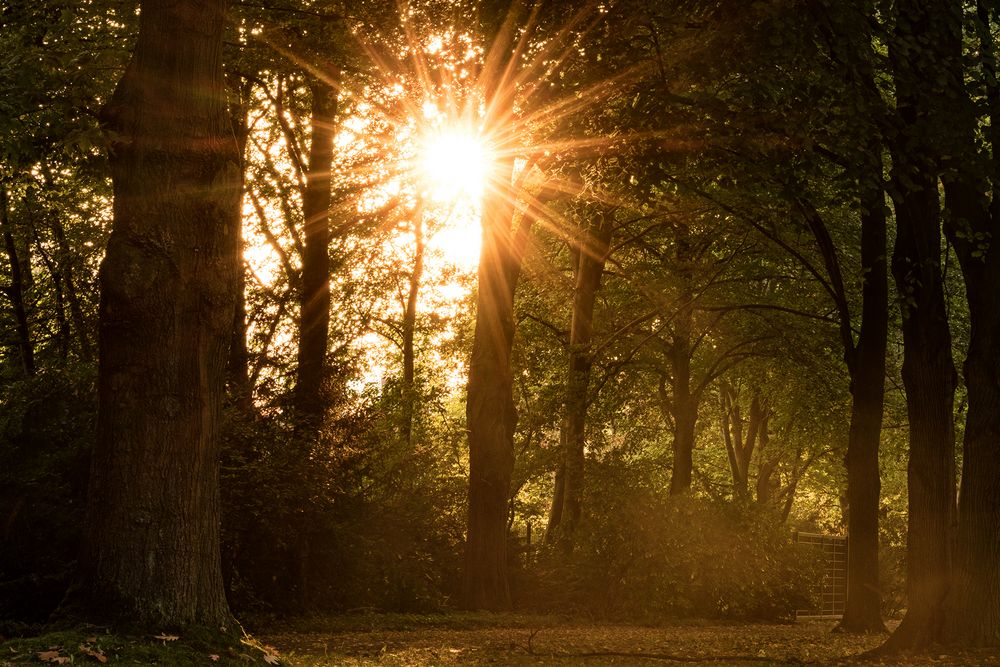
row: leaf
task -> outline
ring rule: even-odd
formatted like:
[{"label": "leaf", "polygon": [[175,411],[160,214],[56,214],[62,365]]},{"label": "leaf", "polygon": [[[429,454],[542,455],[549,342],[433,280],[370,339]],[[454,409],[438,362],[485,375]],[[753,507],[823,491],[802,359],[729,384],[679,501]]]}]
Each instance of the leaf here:
[{"label": "leaf", "polygon": [[65,664],[70,662],[70,658],[65,656],[60,655],[60,651],[57,649],[55,650],[41,651],[37,653],[38,659],[43,662],[58,664]]},{"label": "leaf", "polygon": [[268,664],[273,665],[279,665],[280,661],[277,655],[272,653],[265,653],[263,657],[264,661]]},{"label": "leaf", "polygon": [[81,653],[97,660],[99,663],[107,663],[107,657],[97,648],[82,643],[78,648]]},{"label": "leaf", "polygon": [[173,641],[177,641],[180,637],[176,635],[168,635],[162,633],[153,637],[155,639],[160,640],[164,642]]}]

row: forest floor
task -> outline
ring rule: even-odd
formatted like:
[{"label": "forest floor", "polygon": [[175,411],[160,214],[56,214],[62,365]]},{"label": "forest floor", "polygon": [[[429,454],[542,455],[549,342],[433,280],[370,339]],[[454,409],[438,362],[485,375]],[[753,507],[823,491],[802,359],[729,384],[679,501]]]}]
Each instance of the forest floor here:
[{"label": "forest floor", "polygon": [[0,665],[43,664],[220,665],[286,665],[290,667],[353,666],[540,665],[642,665],[690,663],[712,665],[874,665],[915,666],[1000,665],[1000,651],[975,651],[956,654],[939,651],[888,658],[868,658],[860,655],[882,643],[883,635],[858,636],[832,633],[833,621],[805,621],[793,624],[738,623],[683,621],[655,625],[621,624],[544,616],[477,614],[420,615],[372,614],[306,618],[289,621],[261,618],[251,620],[247,629],[253,631],[254,639],[222,646],[203,637],[170,635],[120,636],[92,626],[20,639],[0,640]]},{"label": "forest floor", "polygon": [[364,616],[302,621],[260,632],[259,639],[276,649],[288,664],[306,667],[333,665],[387,665],[400,666],[497,664],[502,665],[637,665],[695,663],[722,665],[810,664],[817,665],[1000,665],[1000,651],[980,651],[946,656],[942,651],[889,658],[862,658],[858,656],[882,643],[884,635],[859,636],[833,633],[833,621],[803,621],[793,624],[759,624],[706,622],[680,622],[662,625],[613,624],[543,617],[476,614],[447,616]]}]

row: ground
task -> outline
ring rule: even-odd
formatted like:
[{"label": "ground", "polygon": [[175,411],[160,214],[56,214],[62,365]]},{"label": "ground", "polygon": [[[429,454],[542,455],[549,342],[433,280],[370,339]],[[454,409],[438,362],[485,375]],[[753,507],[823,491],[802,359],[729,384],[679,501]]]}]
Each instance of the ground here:
[{"label": "ground", "polygon": [[652,625],[622,624],[537,616],[477,614],[423,615],[354,614],[345,616],[304,619],[288,622],[271,619],[252,619],[257,642],[241,646],[216,648],[201,640],[169,634],[125,638],[92,628],[0,643],[0,664],[99,664],[101,655],[107,664],[210,665],[281,664],[293,667],[341,666],[520,665],[638,665],[692,663],[720,665],[1000,665],[1000,651],[983,650],[950,655],[942,651],[888,658],[862,658],[858,655],[881,644],[882,636],[857,636],[832,633],[832,621],[807,621],[794,624],[758,624],[711,622],[677,622]]}]

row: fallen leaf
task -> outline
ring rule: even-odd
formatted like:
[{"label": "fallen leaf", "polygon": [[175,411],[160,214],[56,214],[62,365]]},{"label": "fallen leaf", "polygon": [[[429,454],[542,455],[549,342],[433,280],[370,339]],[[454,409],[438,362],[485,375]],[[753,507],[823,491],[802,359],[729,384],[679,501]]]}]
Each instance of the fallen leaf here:
[{"label": "fallen leaf", "polygon": [[78,648],[81,653],[95,659],[101,663],[107,663],[107,658],[99,649],[86,645],[80,645]]},{"label": "fallen leaf", "polygon": [[65,656],[60,655],[60,651],[58,650],[39,651],[37,654],[38,659],[43,662],[58,664],[64,664],[70,662],[70,658]]},{"label": "fallen leaf", "polygon": [[280,660],[276,654],[265,653],[263,657],[265,662],[272,665],[276,665],[280,664]]},{"label": "fallen leaf", "polygon": [[160,633],[162,634],[154,636],[154,639],[160,640],[164,642],[173,641],[177,641],[180,637],[176,635],[169,635]]}]

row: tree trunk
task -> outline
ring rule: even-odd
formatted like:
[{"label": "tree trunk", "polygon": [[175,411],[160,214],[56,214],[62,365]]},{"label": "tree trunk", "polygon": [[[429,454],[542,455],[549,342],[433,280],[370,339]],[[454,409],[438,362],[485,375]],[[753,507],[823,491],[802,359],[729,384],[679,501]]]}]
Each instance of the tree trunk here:
[{"label": "tree trunk", "polygon": [[59,251],[59,258],[57,264],[61,267],[61,271],[65,277],[65,288],[72,321],[79,342],[81,360],[88,363],[93,360],[93,350],[88,329],[74,278],[72,259],[73,255],[66,238],[62,222],[57,217],[53,222],[53,229]]},{"label": "tree trunk", "polygon": [[[253,404],[253,387],[250,379],[249,352],[247,342],[246,299],[246,267],[244,263],[244,248],[245,244],[242,220],[238,230],[237,244],[239,265],[238,271],[237,300],[233,315],[232,334],[227,370],[230,399],[237,408],[245,414],[250,414]],[[238,100],[230,109],[230,117],[237,145],[237,151],[240,158],[240,188],[241,212],[243,199],[245,192],[246,168],[246,151],[250,130],[248,123],[249,103],[248,99],[252,91],[252,85],[245,85],[242,89],[235,91],[238,95]]]},{"label": "tree trunk", "polygon": [[947,92],[941,69],[941,38],[950,31],[951,8],[940,2],[926,3],[921,0],[902,0],[897,4],[896,29],[890,52],[897,95],[898,132],[891,146],[893,157],[892,180],[898,230],[891,268],[902,300],[904,354],[902,378],[906,390],[910,449],[908,472],[908,610],[901,624],[884,646],[890,650],[925,645],[941,639],[944,620],[944,602],[951,570],[955,502],[953,405],[956,380],[941,268],[941,224],[938,183],[941,131],[954,121],[942,113],[941,102]]},{"label": "tree trunk", "polygon": [[952,528],[955,513],[953,403],[956,382],[941,270],[941,224],[935,147],[929,144],[936,128],[930,127],[937,102],[925,82],[936,73],[936,55],[918,46],[917,35],[932,34],[935,20],[917,0],[908,0],[898,6],[899,16],[905,18],[892,50],[900,131],[893,144],[893,181],[897,231],[892,270],[903,304],[904,361],[902,371],[909,421],[908,608],[901,625],[885,644],[888,649],[912,647],[937,641],[941,635],[944,602],[952,557]]},{"label": "tree trunk", "polygon": [[298,365],[295,399],[299,415],[312,431],[321,428],[325,404],[323,389],[325,379],[330,315],[329,211],[331,200],[331,173],[333,157],[334,122],[338,101],[333,90],[320,81],[313,81],[310,87],[312,95],[311,138],[308,171],[303,199],[304,225],[300,306]]},{"label": "tree trunk", "polygon": [[696,423],[698,414],[698,397],[693,394],[691,386],[691,376],[693,313],[694,294],[686,290],[681,296],[679,310],[675,318],[674,329],[669,355],[672,369],[673,445],[673,462],[670,487],[670,495],[682,495],[690,493],[693,469],[693,453]]},{"label": "tree trunk", "polygon": [[[989,6],[980,0],[977,5],[981,66],[984,70],[990,123],[987,134],[991,152],[989,178],[976,171],[977,153],[975,142],[977,124],[972,103],[962,85],[952,86],[954,125],[960,150],[955,152],[955,167],[944,180],[947,208],[946,231],[960,263],[965,281],[970,323],[970,341],[963,371],[969,398],[963,446],[963,466],[955,557],[944,640],[961,645],[1000,646],[1000,574],[996,565],[1000,556],[1000,388],[1000,355],[996,347],[1000,329],[1000,249],[1000,197],[997,190],[1000,143],[1000,91],[996,77],[995,52]],[[955,24],[949,45],[952,57],[946,61],[962,82],[961,34]],[[985,195],[992,191],[992,202]]]},{"label": "tree trunk", "polygon": [[101,283],[98,434],[92,465],[79,602],[89,616],[120,621],[156,630],[193,624],[226,629],[234,627],[224,595],[220,562],[219,427],[238,270],[236,241],[239,223],[239,161],[226,108],[221,56],[225,1],[149,0],[142,3],[139,36],[131,62],[103,114],[112,144],[110,160],[114,192],[114,226],[100,274]]},{"label": "tree trunk", "polygon": [[839,629],[853,632],[884,632],[886,627],[882,621],[878,558],[878,518],[880,491],[879,447],[883,413],[888,319],[888,294],[886,250],[887,239],[881,156],[873,153],[868,176],[862,179],[861,210],[862,232],[861,246],[862,298],[862,316],[860,333],[849,364],[851,379],[852,409],[848,445],[845,461],[848,483],[848,532],[850,539],[848,558],[847,601]]},{"label": "tree trunk", "polygon": [[467,390],[467,424],[470,452],[469,508],[464,563],[463,606],[472,609],[506,609],[512,606],[507,573],[507,520],[510,482],[514,461],[514,434],[517,418],[513,397],[511,354],[514,332],[513,301],[516,286],[511,269],[513,198],[509,186],[513,165],[512,160],[504,160],[494,176],[495,192],[491,192],[484,200],[482,224],[483,232],[478,277],[477,316]]},{"label": "tree trunk", "polygon": [[423,271],[425,245],[423,231],[422,209],[419,205],[414,214],[414,234],[415,238],[414,261],[409,281],[409,289],[405,306],[402,331],[403,339],[402,434],[408,450],[412,448],[412,438],[413,424],[416,402],[414,339],[415,335],[418,300]]},{"label": "tree trunk", "polygon": [[14,309],[17,339],[17,348],[22,371],[26,376],[34,375],[35,371],[34,352],[25,302],[25,290],[22,261],[17,246],[10,217],[8,195],[6,187],[0,187],[0,219],[9,266],[11,284],[7,295]]},{"label": "tree trunk", "polygon": [[575,285],[572,308],[564,413],[560,441],[563,447],[561,493],[554,494],[553,503],[559,501],[562,505],[558,512],[554,509],[550,514],[550,532],[559,527],[564,547],[570,551],[573,546],[573,536],[581,516],[584,480],[586,415],[589,403],[588,392],[593,361],[591,350],[594,308],[610,246],[613,228],[611,217],[607,212],[600,214],[598,222],[589,230],[577,254]]}]

